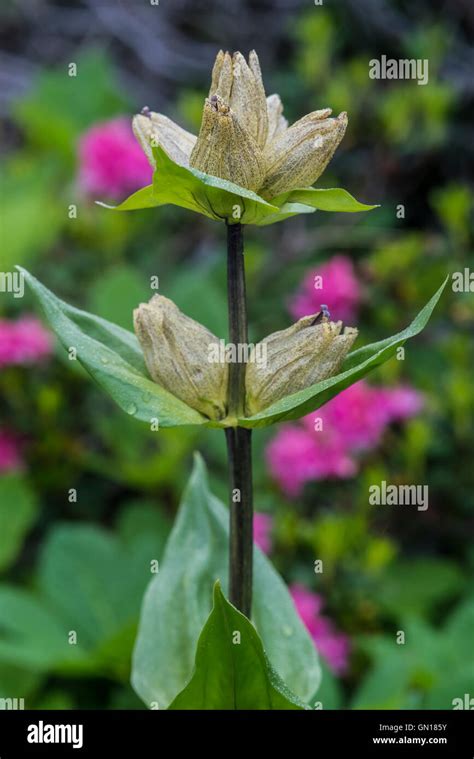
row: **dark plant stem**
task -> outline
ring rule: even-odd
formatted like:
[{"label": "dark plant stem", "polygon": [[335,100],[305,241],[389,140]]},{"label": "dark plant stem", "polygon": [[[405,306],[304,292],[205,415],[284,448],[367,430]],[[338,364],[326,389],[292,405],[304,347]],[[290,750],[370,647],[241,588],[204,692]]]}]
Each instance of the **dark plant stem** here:
[{"label": "dark plant stem", "polygon": [[[253,498],[251,444],[251,431],[241,427],[228,427],[226,431],[229,465],[230,519],[229,572],[229,599],[245,616],[250,617],[252,597],[253,533]],[[245,346],[248,342],[248,336],[243,245],[243,234],[241,224],[227,225],[227,273],[228,297],[229,341],[235,348],[237,355],[239,344]],[[245,414],[245,371],[246,363],[236,361],[229,364],[228,416],[237,418]]]}]

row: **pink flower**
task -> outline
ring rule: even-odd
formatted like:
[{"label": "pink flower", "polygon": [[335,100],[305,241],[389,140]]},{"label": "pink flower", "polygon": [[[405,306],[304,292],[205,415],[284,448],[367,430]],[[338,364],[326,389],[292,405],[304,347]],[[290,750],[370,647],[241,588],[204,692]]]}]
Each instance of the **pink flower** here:
[{"label": "pink flower", "polygon": [[147,159],[134,135],[128,119],[120,118],[93,126],[81,137],[79,145],[79,158],[80,162],[79,183],[84,192],[92,196],[119,199],[151,183],[153,171]]},{"label": "pink flower", "polygon": [[394,388],[379,390],[379,402],[385,407],[385,411],[390,421],[402,421],[416,415],[423,408],[424,402],[422,394],[407,385]]},{"label": "pink flower", "polygon": [[275,437],[268,445],[266,451],[267,464],[271,473],[288,497],[296,497],[302,492],[305,482],[313,480],[319,480],[332,477],[345,478],[352,476],[357,472],[357,466],[350,456],[341,438],[334,435],[327,435],[317,432],[313,432],[300,426],[291,425],[281,428]]},{"label": "pink flower", "polygon": [[380,441],[386,426],[390,419],[387,407],[389,390],[382,390],[370,386],[365,382],[361,380],[340,393],[322,408],[307,417],[301,421],[307,427],[314,428],[314,420],[319,417],[322,421],[323,433],[337,436],[344,441],[345,447],[355,450],[374,448]]},{"label": "pink flower", "polygon": [[272,547],[271,532],[273,520],[270,515],[262,513],[255,513],[254,516],[253,521],[254,541],[261,551],[268,555],[271,551]]},{"label": "pink flower", "polygon": [[0,473],[4,473],[21,469],[23,467],[23,463],[18,442],[15,436],[6,430],[0,429]]},{"label": "pink flower", "polygon": [[292,425],[283,426],[267,447],[266,460],[270,472],[286,495],[293,498],[301,493],[306,482],[330,478],[347,478],[355,475],[358,469],[357,453],[373,449],[379,444],[388,425],[393,422],[406,420],[420,411],[423,405],[423,396],[408,386],[389,388],[372,387],[362,380],[343,391],[321,408]]},{"label": "pink flower", "polygon": [[325,660],[332,671],[338,675],[344,675],[348,668],[350,651],[351,647],[349,638],[345,634],[338,632],[330,618],[319,615],[325,603],[321,596],[314,593],[301,584],[292,584],[289,589],[299,615],[307,628],[313,640],[318,651]]},{"label": "pink flower", "polygon": [[14,364],[27,365],[43,360],[49,356],[53,349],[53,340],[51,335],[35,317],[25,316],[17,320],[0,320],[0,367]]},{"label": "pink flower", "polygon": [[319,311],[321,304],[327,305],[334,321],[341,320],[351,323],[355,318],[361,297],[360,286],[355,276],[353,264],[347,256],[337,255],[326,263],[310,272],[305,278],[299,290],[290,302],[289,307],[290,313],[297,319]]}]

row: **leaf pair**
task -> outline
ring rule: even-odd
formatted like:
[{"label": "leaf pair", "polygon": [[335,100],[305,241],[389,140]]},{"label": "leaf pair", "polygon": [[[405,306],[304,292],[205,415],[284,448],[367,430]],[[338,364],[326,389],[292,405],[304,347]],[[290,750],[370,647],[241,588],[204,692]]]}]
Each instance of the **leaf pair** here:
[{"label": "leaf pair", "polygon": [[273,198],[270,203],[254,192],[228,181],[205,173],[196,169],[181,166],[171,160],[161,147],[153,147],[153,154],[156,164],[152,185],[142,188],[115,207],[103,203],[99,205],[118,211],[130,211],[172,204],[200,213],[214,220],[232,223],[253,224],[261,226],[271,224],[301,213],[312,213],[316,210],[351,212],[358,212],[372,210],[378,206],[360,203],[344,189],[320,189],[310,188],[296,189]]},{"label": "leaf pair", "polygon": [[[95,380],[125,412],[140,420],[163,428],[185,425],[204,425],[210,427],[227,427],[226,420],[212,421],[151,380],[148,376],[138,341],[132,333],[99,317],[77,309],[63,302],[24,269],[19,267],[40,303],[51,326],[66,349],[74,348],[77,358]],[[249,428],[262,427],[281,421],[294,420],[317,409],[343,390],[364,377],[373,369],[388,360],[409,339],[419,334],[426,325],[447,283],[447,279],[406,329],[387,339],[359,348],[348,355],[340,373],[282,399],[255,415],[237,420],[239,425]]]},{"label": "leaf pair", "polygon": [[[252,617],[258,636],[249,621],[223,599],[219,590],[215,590],[214,607],[210,618],[212,587],[218,579],[227,593],[229,519],[228,510],[209,490],[204,462],[197,456],[192,474],[184,494],[158,573],[150,583],[144,599],[133,661],[132,685],[148,707],[156,703],[161,710],[173,702],[173,708],[230,708],[269,708],[301,708],[317,690],[320,679],[320,670],[315,646],[297,613],[287,588],[265,555],[254,546],[254,577]],[[195,676],[193,677],[194,653],[198,644]],[[235,642],[234,632],[240,632],[240,643]],[[293,706],[282,706],[286,698]],[[258,634],[263,641],[264,656]],[[288,695],[288,687],[296,696]],[[240,669],[234,674],[233,665]],[[254,683],[249,675],[253,671]]]}]

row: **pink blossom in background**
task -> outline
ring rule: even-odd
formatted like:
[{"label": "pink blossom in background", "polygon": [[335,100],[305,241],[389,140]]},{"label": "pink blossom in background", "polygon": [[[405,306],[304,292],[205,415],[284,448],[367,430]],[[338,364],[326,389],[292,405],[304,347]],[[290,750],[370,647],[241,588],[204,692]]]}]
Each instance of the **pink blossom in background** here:
[{"label": "pink blossom in background", "polygon": [[[326,263],[308,273],[299,290],[290,302],[289,307],[290,312],[295,319],[315,313],[319,311],[321,304],[327,305],[332,319],[336,321],[341,320],[349,323],[353,322],[357,313],[357,308],[361,298],[361,289],[355,274],[353,265],[350,259],[343,255],[336,255]],[[315,277],[321,277],[321,287],[315,287],[319,282]]]},{"label": "pink blossom in background", "polygon": [[257,512],[254,515],[253,521],[254,541],[261,551],[268,555],[271,551],[272,547],[271,533],[273,520],[271,516],[267,514]]},{"label": "pink blossom in background", "polygon": [[330,619],[320,615],[324,604],[321,596],[314,593],[301,584],[292,584],[289,589],[298,613],[308,630],[320,655],[325,659],[330,669],[337,675],[344,675],[348,668],[351,647],[349,637],[338,631]]},{"label": "pink blossom in background", "polygon": [[53,339],[51,333],[46,330],[37,318],[29,316],[25,316],[15,320],[0,319],[0,368],[9,365],[29,365],[44,360],[53,352]]},{"label": "pink blossom in background", "polygon": [[312,480],[318,480],[335,477],[346,478],[354,475],[357,470],[356,464],[349,455],[340,437],[313,432],[300,425],[289,425],[281,428],[266,448],[266,459],[269,470],[284,492],[290,497],[298,496],[303,489],[305,483]]},{"label": "pink blossom in background", "polygon": [[119,199],[151,183],[153,170],[133,133],[129,118],[120,118],[95,125],[82,135],[79,145],[79,183],[83,191],[92,196]]},{"label": "pink blossom in background", "polygon": [[406,420],[419,412],[423,405],[423,395],[407,385],[389,388],[372,387],[362,380],[343,391],[321,408],[300,420],[297,424],[283,426],[266,448],[266,458],[269,471],[287,496],[294,497],[301,493],[306,482],[330,478],[346,478],[356,475],[358,468],[357,453],[372,449],[379,444],[389,424]]},{"label": "pink blossom in background", "polygon": [[379,401],[384,408],[387,415],[390,421],[402,421],[416,415],[423,408],[424,402],[422,394],[410,387],[405,385],[390,389],[383,389],[379,390]]},{"label": "pink blossom in background", "polygon": [[21,455],[19,443],[14,435],[6,430],[0,429],[0,473],[5,473],[18,470],[23,467],[23,461]]}]

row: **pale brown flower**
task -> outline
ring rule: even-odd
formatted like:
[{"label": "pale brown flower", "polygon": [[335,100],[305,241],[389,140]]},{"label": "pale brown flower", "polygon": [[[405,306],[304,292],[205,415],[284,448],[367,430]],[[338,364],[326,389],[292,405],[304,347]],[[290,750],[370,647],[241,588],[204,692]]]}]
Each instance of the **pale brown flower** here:
[{"label": "pale brown flower", "polygon": [[331,109],[325,109],[312,112],[288,127],[280,97],[276,94],[266,97],[257,53],[251,51],[248,62],[239,51],[232,55],[219,51],[214,66],[209,94],[205,101],[200,131],[197,139],[166,117],[146,109],[132,120],[134,131],[150,160],[154,163],[151,144],[160,145],[170,158],[180,165],[189,166],[256,192],[269,199],[293,189],[308,187],[316,181],[327,166],[344,135],[347,124],[347,113],[342,113],[336,118],[331,118]]},{"label": "pale brown flower", "polygon": [[154,381],[195,409],[214,420],[222,419],[226,414],[228,375],[228,366],[226,362],[214,363],[209,360],[211,346],[219,343],[219,339],[202,325],[184,314],[179,309],[170,299],[157,294],[147,303],[142,303],[134,312],[134,325],[136,334],[142,348],[149,373]]},{"label": "pale brown flower", "polygon": [[334,375],[338,372],[358,333],[357,329],[343,326],[341,321],[333,322],[321,312],[303,318],[288,328],[271,334],[262,341],[262,345],[255,346],[254,351],[267,356],[265,362],[254,361],[252,353],[246,369],[246,411],[248,416],[256,414],[282,398],[295,393]]}]

